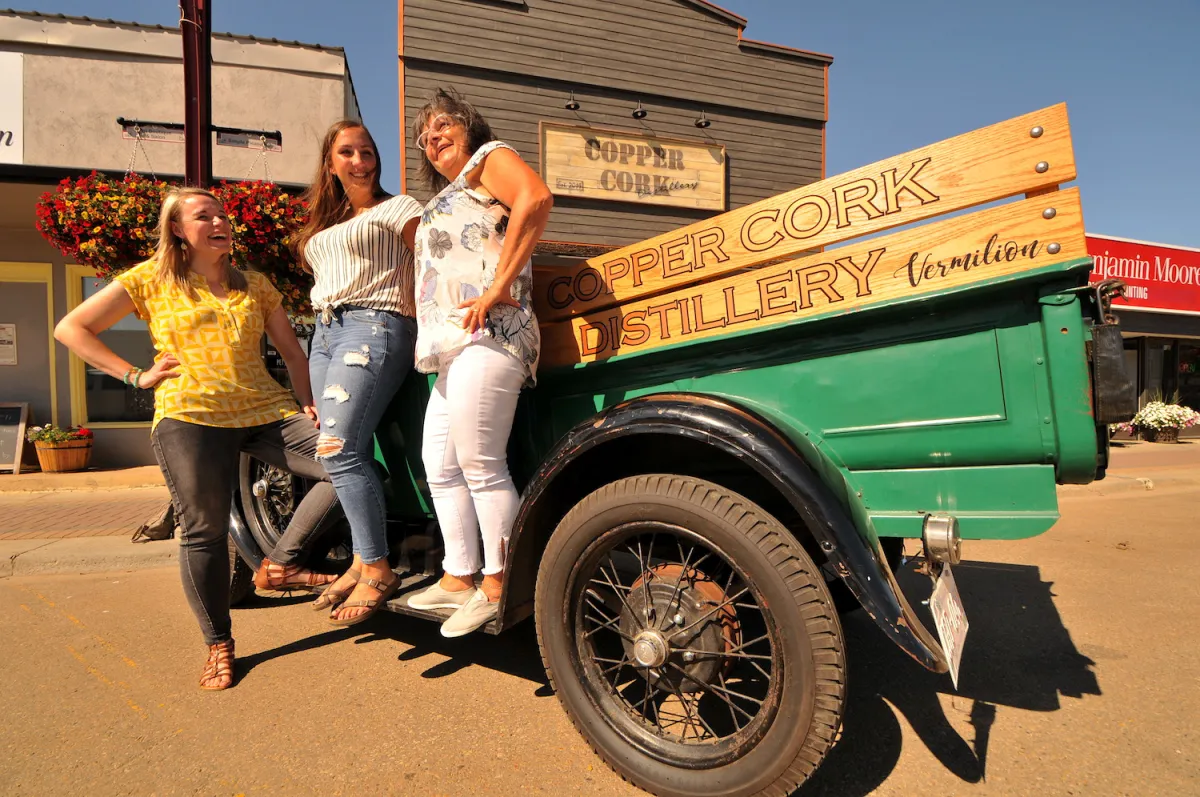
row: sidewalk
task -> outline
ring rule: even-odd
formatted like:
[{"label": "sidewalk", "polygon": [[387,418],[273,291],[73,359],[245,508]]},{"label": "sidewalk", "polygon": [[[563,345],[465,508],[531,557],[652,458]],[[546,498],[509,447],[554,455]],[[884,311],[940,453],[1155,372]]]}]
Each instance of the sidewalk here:
[{"label": "sidewalk", "polygon": [[1125,441],[1111,446],[1110,465],[1104,479],[1087,485],[1061,485],[1058,489],[1060,499],[1113,495],[1118,493],[1200,487],[1200,439],[1190,438],[1175,444],[1148,443],[1143,441]]},{"label": "sidewalk", "polygon": [[[172,540],[134,545],[129,540],[135,528],[162,510],[170,499],[158,468],[153,467],[61,474],[0,475],[0,577],[37,573],[74,573],[147,568],[169,565],[176,559],[177,542]],[[1122,493],[1200,487],[1200,439],[1174,444],[1155,444],[1135,441],[1114,445],[1106,479],[1087,485],[1060,485],[1059,499],[1072,500]]]},{"label": "sidewalk", "polygon": [[133,544],[129,540],[136,528],[162,511],[170,499],[158,467],[150,466],[117,470],[92,470],[74,473],[29,473],[0,475],[0,577],[38,573],[76,573],[149,568],[169,565],[176,559],[176,540]]}]

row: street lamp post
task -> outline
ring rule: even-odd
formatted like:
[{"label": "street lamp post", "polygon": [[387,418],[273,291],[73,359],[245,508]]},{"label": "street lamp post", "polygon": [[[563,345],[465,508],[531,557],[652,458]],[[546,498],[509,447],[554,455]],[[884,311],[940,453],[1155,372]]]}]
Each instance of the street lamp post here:
[{"label": "street lamp post", "polygon": [[180,24],[183,42],[183,58],[185,89],[185,183],[189,186],[208,187],[212,182],[211,57],[211,0],[180,0]]}]

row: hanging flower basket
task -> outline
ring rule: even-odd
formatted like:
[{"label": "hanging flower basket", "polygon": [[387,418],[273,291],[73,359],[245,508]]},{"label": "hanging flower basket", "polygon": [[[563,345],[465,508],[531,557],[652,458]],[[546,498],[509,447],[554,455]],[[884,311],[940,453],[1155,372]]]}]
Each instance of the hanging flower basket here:
[{"label": "hanging flower basket", "polygon": [[109,279],[129,267],[148,258],[154,252],[156,223],[163,196],[169,187],[166,183],[133,175],[120,180],[93,173],[75,180],[63,179],[54,191],[43,194],[36,207],[36,225],[39,232],[69,260],[94,268],[102,278]]},{"label": "hanging flower basket", "polygon": [[[54,191],[45,193],[36,205],[36,225],[39,232],[69,260],[92,267],[105,280],[152,256],[156,243],[156,227],[163,196],[176,185],[138,175],[118,179],[93,172],[85,177],[63,180]],[[300,268],[287,245],[306,219],[308,212],[302,200],[271,182],[252,181],[239,183],[223,182],[212,189],[228,211],[234,236],[233,263],[264,273],[283,294],[285,310],[294,317],[311,315],[308,297],[313,279]]]},{"label": "hanging flower basket", "polygon": [[212,190],[221,200],[230,218],[233,229],[233,257],[235,263],[244,264],[268,276],[283,296],[284,307],[293,318],[312,316],[309,294],[313,284],[313,276],[302,269],[290,249],[291,239],[307,220],[307,207],[301,199],[270,182],[254,181],[237,183],[222,182]]}]

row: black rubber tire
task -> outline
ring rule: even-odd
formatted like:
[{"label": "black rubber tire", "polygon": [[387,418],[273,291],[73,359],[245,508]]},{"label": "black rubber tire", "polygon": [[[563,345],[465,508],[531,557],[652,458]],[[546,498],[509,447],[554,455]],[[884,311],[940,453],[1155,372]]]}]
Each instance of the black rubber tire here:
[{"label": "black rubber tire", "polygon": [[[663,797],[738,797],[755,794],[788,795],[816,770],[839,732],[845,702],[847,669],[842,628],[820,571],[802,547],[776,519],[748,499],[711,482],[673,475],[644,475],[612,482],[589,495],[566,515],[553,533],[541,560],[535,598],[536,627],[543,663],[557,696],[579,732],[615,772],[642,789]],[[684,768],[648,754],[616,731],[592,700],[574,668],[571,593],[574,569],[591,545],[624,524],[653,521],[672,524],[720,547],[761,593],[778,631],[783,663],[777,713],[757,743],[734,760],[707,768]]]},{"label": "black rubber tire", "polygon": [[243,560],[231,535],[227,540],[230,565],[230,605],[235,606],[239,605],[254,593],[255,587],[253,580],[254,573],[250,566]]}]

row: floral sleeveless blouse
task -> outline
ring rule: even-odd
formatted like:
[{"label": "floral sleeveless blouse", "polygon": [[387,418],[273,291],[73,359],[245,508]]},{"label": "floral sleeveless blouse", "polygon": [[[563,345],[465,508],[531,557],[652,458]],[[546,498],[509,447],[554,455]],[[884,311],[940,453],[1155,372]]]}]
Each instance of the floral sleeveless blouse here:
[{"label": "floral sleeveless blouse", "polygon": [[510,211],[498,200],[478,193],[467,187],[467,175],[480,166],[489,153],[498,148],[513,148],[495,140],[477,149],[458,177],[427,204],[416,232],[415,249],[418,334],[416,346],[416,369],[423,373],[438,372],[440,357],[489,336],[524,365],[528,385],[534,384],[540,351],[540,333],[532,305],[532,264],[527,260],[511,287],[511,296],[521,307],[499,304],[490,309],[485,326],[471,334],[462,327],[464,312],[457,305],[481,295],[493,284],[506,234]]}]

